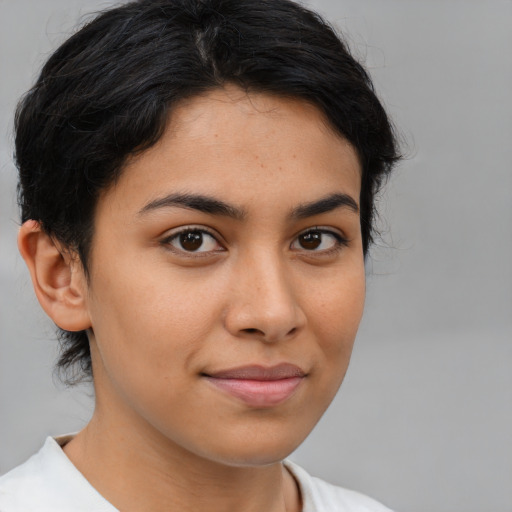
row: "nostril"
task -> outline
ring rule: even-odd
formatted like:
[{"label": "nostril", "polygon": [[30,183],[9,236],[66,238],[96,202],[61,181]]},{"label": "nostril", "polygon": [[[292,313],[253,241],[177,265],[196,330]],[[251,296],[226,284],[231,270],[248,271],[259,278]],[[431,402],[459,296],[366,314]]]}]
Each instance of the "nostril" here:
[{"label": "nostril", "polygon": [[[262,336],[265,336],[265,332],[259,329],[255,328],[246,328],[241,330],[247,334]],[[297,327],[293,327],[287,334],[288,336],[292,335],[297,331]]]},{"label": "nostril", "polygon": [[247,329],[243,329],[243,331],[249,334],[253,334],[264,335],[263,331],[260,330],[255,328],[245,328]]}]

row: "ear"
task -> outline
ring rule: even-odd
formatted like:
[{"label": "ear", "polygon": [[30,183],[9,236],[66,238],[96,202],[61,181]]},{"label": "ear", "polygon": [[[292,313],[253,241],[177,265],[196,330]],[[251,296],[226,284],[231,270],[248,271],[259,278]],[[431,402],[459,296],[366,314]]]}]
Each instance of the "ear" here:
[{"label": "ear", "polygon": [[57,242],[42,230],[40,224],[32,219],[21,225],[18,236],[18,248],[28,267],[36,295],[43,309],[59,328],[70,331],[86,330],[91,327],[90,319],[87,307],[87,281],[81,264],[78,257],[64,251]]}]

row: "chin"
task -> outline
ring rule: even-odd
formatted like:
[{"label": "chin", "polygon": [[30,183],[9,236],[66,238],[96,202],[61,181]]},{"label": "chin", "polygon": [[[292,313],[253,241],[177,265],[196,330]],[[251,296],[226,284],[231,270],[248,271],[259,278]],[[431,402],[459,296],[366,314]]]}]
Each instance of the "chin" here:
[{"label": "chin", "polygon": [[227,466],[238,467],[257,467],[275,464],[287,458],[304,440],[309,432],[303,433],[293,432],[290,428],[283,432],[257,432],[256,426],[250,436],[241,435],[240,437],[233,437],[229,440],[221,440],[204,456],[213,461]]}]

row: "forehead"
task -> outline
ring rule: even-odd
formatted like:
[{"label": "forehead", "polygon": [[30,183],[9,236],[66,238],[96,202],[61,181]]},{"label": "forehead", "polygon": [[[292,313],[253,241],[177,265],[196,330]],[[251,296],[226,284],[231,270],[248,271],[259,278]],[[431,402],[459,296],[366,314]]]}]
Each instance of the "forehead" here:
[{"label": "forehead", "polygon": [[169,118],[167,136],[207,137],[218,133],[219,126],[223,128],[223,134],[238,132],[240,126],[259,134],[266,132],[274,132],[291,121],[300,121],[302,130],[318,130],[327,136],[346,141],[335,133],[326,117],[318,107],[308,101],[294,97],[287,97],[269,93],[245,91],[234,85],[227,84],[225,87],[211,90],[204,94],[184,100],[177,104]]},{"label": "forehead", "polygon": [[349,193],[358,202],[360,187],[360,166],[357,154],[352,146],[332,129],[323,113],[316,107],[306,101],[261,93],[247,93],[236,87],[229,86],[183,101],[172,110],[164,134],[153,147],[128,160],[118,181],[106,194],[120,202],[136,205],[142,200],[154,200],[160,193],[176,191],[214,195],[228,202],[250,201],[266,196],[285,201],[301,190],[300,202],[311,200],[311,196],[320,196],[331,192],[334,187],[338,192]]}]

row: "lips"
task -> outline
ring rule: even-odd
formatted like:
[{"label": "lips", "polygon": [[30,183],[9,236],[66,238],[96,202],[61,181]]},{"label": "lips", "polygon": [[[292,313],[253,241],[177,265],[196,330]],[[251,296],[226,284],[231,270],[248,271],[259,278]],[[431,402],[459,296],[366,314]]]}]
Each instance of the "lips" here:
[{"label": "lips", "polygon": [[272,407],[285,401],[292,396],[306,377],[306,373],[300,368],[291,364],[286,363],[270,367],[255,365],[217,371],[202,376],[217,389],[239,400],[252,407]]}]

